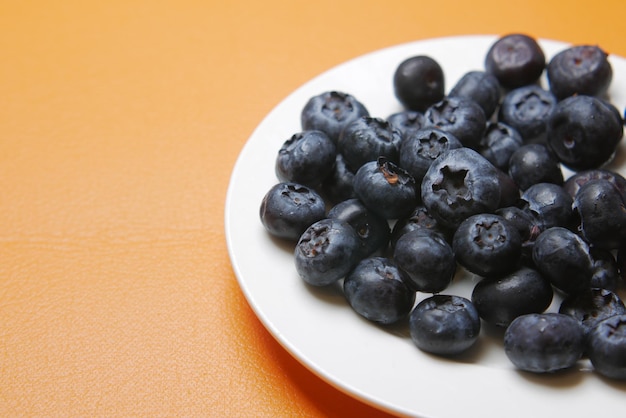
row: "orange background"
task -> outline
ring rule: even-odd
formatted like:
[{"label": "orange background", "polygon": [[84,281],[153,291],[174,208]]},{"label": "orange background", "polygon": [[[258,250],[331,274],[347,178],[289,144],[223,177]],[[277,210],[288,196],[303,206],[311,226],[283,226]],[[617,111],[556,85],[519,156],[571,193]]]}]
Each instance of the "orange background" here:
[{"label": "orange background", "polygon": [[626,56],[626,4],[623,0],[551,2],[546,0],[506,1],[395,1],[187,1],[1,1],[0,6],[0,416],[344,416],[377,417],[386,415],[334,389],[299,364],[262,327],[240,291],[229,260],[224,237],[223,208],[230,172],[241,148],[258,123],[285,96],[318,73],[355,56],[398,43],[432,37],[463,34],[520,32],[575,43],[596,43],[612,53]]}]

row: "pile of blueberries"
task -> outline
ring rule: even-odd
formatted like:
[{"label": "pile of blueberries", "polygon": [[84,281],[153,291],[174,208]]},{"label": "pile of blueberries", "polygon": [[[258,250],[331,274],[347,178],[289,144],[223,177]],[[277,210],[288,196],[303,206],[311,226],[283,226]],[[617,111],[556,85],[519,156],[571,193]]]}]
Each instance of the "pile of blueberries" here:
[{"label": "pile of blueberries", "polygon": [[[269,234],[294,244],[294,267],[305,282],[314,286],[341,285],[348,304],[360,315],[382,326],[408,319],[411,338],[420,350],[452,358],[476,344],[483,323],[501,330],[506,355],[517,368],[539,374],[572,368],[580,359],[587,357],[598,374],[626,381],[626,308],[619,295],[626,275],[626,179],[606,166],[615,158],[624,130],[624,117],[607,96],[614,72],[606,53],[596,45],[573,45],[547,60],[536,38],[517,33],[499,37],[486,53],[483,71],[469,71],[445,94],[444,73],[433,58],[421,55],[407,58],[397,66],[392,80],[396,97],[404,109],[385,118],[370,116],[364,104],[347,92],[327,91],[309,99],[301,112],[301,130],[283,143],[276,157],[275,170],[278,181],[265,195],[260,206],[260,219]],[[445,294],[460,268],[480,277],[469,298]],[[563,299],[557,312],[547,311],[557,293]],[[428,295],[416,304],[418,291]],[[548,87],[542,87],[541,78],[545,73]],[[573,174],[565,179],[563,166]]]}]

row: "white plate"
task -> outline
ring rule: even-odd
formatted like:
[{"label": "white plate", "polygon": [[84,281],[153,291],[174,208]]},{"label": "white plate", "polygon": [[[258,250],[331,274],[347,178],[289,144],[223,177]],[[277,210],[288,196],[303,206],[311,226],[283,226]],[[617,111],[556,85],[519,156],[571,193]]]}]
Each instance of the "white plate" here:
[{"label": "white plate", "polygon": [[[483,69],[483,58],[496,36],[462,36],[419,41],[391,47],[356,58],[326,72],[305,84],[287,97],[262,121],[242,150],[231,177],[225,208],[225,230],[230,257],[241,288],[251,306],[262,322],[284,348],[309,369],[340,390],[378,408],[394,414],[437,418],[470,416],[491,417],[590,417],[600,411],[617,411],[626,407],[626,384],[612,382],[597,376],[584,361],[572,372],[547,376],[530,375],[516,371],[505,356],[497,337],[484,329],[479,345],[460,360],[447,360],[423,353],[414,346],[405,326],[383,328],[367,322],[350,309],[338,288],[315,289],[308,286],[298,277],[293,264],[291,246],[282,244],[268,236],[259,220],[259,208],[262,197],[277,181],[274,174],[275,157],[281,144],[300,129],[300,112],[309,97],[328,90],[338,90],[350,93],[365,104],[372,116],[385,117],[402,108],[393,95],[392,78],[394,70],[403,59],[413,55],[429,55],[438,61],[444,69],[448,91],[466,71]],[[615,76],[610,92],[612,101],[623,111],[626,100],[626,60],[611,56]],[[468,276],[456,281],[446,292],[469,296],[476,278]],[[540,40],[547,57],[568,46],[564,43]]]}]

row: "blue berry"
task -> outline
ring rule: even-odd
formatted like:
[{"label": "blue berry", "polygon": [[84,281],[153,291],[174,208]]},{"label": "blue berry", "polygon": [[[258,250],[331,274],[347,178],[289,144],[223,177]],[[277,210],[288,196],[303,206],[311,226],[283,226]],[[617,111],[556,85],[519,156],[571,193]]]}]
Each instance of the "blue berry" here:
[{"label": "blue berry", "polygon": [[543,73],[546,63],[545,55],[541,47],[535,39],[529,35],[518,33],[513,33],[501,37],[492,44],[485,57],[485,68],[487,72],[493,74],[504,88],[511,89],[535,83]]},{"label": "blue berry", "polygon": [[492,116],[499,104],[500,100],[500,85],[498,80],[493,74],[483,71],[469,71],[460,78],[450,91],[448,96],[453,97],[463,97],[474,101],[482,108],[486,118],[488,119]]},{"label": "blue berry", "polygon": [[477,149],[481,154],[495,166],[504,172],[508,172],[509,161],[513,153],[523,145],[523,139],[517,130],[501,122],[488,122],[486,131]]},{"label": "blue berry", "polygon": [[422,112],[408,110],[404,110],[392,114],[387,117],[387,121],[393,125],[397,129],[401,132],[403,138],[407,137],[424,126],[425,122],[424,116]]},{"label": "blue berry", "polygon": [[425,127],[435,127],[447,132],[455,137],[466,147],[475,149],[478,147],[486,128],[486,117],[484,112],[480,106],[473,100],[461,97],[447,97],[430,106],[424,113],[425,121]]},{"label": "blue berry", "polygon": [[547,127],[547,123],[550,116],[557,104],[557,99],[547,90],[536,84],[531,84],[511,90],[504,96],[498,112],[498,121],[506,124],[512,127],[518,131],[526,143],[533,142],[539,142],[544,138]]},{"label": "blue berry", "polygon": [[281,145],[275,163],[275,170],[278,180],[282,182],[292,182],[302,184],[311,187],[318,187],[322,182],[331,172],[336,158],[337,152],[335,144],[326,134],[321,131],[304,131],[295,134]]},{"label": "blue berry", "polygon": [[333,142],[337,142],[341,132],[348,124],[362,116],[368,116],[369,112],[363,104],[353,96],[347,93],[336,91],[328,91],[312,97],[308,100],[301,111],[301,126],[303,130],[319,130],[325,132]]},{"label": "blue berry", "polygon": [[579,321],[583,327],[587,336],[597,325],[601,321],[609,317],[616,315],[626,314],[626,308],[619,296],[615,293],[606,289],[593,288],[575,295],[571,295],[565,298],[561,303],[559,308],[559,312],[573,317]]},{"label": "blue berry", "polygon": [[621,380],[626,380],[626,314],[621,314],[610,317],[600,322],[596,326],[590,333],[588,339],[587,353],[595,371],[601,375],[612,379]]},{"label": "blue berry", "polygon": [[426,172],[434,160],[447,150],[463,147],[461,143],[454,135],[433,127],[426,127],[413,132],[401,142],[400,150],[399,165],[413,176],[416,182],[421,183]]},{"label": "blue berry", "polygon": [[343,156],[348,167],[355,173],[364,163],[375,160],[381,156],[397,163],[402,139],[400,131],[384,119],[365,116],[357,119],[346,126],[339,137],[338,146],[339,151]]},{"label": "blue berry", "polygon": [[523,144],[510,156],[508,173],[511,178],[518,186],[521,190],[525,190],[534,184],[544,182],[553,183],[561,185],[564,181],[563,173],[557,159],[544,144],[539,143]]},{"label": "blue berry", "polygon": [[406,109],[423,112],[432,104],[437,102],[444,98],[445,84],[445,80],[443,71],[438,62],[429,56],[420,55],[407,58],[398,65],[393,76],[393,84],[395,96]]}]

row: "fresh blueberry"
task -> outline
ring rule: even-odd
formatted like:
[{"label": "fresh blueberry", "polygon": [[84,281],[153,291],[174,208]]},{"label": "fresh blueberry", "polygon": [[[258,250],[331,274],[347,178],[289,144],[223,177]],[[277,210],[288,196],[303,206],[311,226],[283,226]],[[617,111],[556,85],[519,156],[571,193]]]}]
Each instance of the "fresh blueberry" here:
[{"label": "fresh blueberry", "polygon": [[442,68],[437,61],[428,56],[419,55],[410,57],[401,62],[397,67],[393,77],[393,84],[395,96],[406,109],[423,112],[432,104],[438,102],[444,97],[445,87],[445,80]]},{"label": "fresh blueberry", "polygon": [[513,320],[506,330],[504,336],[504,349],[508,358],[518,369],[534,373],[549,373],[573,367],[582,356],[585,346],[583,329],[577,320],[568,315],[551,312],[546,313],[532,313],[520,316]]},{"label": "fresh blueberry", "polygon": [[601,179],[595,179],[587,182],[579,189],[574,198],[572,207],[580,220],[579,229],[584,238],[595,247],[611,250],[618,249],[621,243],[626,237],[626,205],[624,197],[614,184],[607,180]]},{"label": "fresh blueberry", "polygon": [[534,184],[546,182],[561,185],[564,183],[563,173],[558,161],[545,145],[537,143],[525,144],[513,152],[509,161],[509,175],[521,190],[525,190]]},{"label": "fresh blueberry", "polygon": [[345,162],[352,171],[356,172],[364,163],[375,160],[381,156],[397,163],[398,159],[398,155],[402,138],[400,131],[384,119],[367,116],[363,116],[355,120],[346,126],[339,137],[338,146],[338,150],[344,157]]},{"label": "fresh blueberry", "polygon": [[541,223],[533,213],[529,210],[527,204],[520,207],[514,206],[501,207],[494,212],[504,218],[517,229],[522,241],[522,250],[520,258],[520,263],[526,265],[532,265],[532,250],[535,240],[543,230]]},{"label": "fresh blueberry", "polygon": [[364,258],[378,251],[384,251],[388,245],[391,232],[390,227],[387,220],[379,216],[369,209],[359,200],[355,198],[346,200],[337,204],[329,210],[327,217],[334,219],[340,219],[349,223],[356,230],[361,242],[361,257]]},{"label": "fresh blueberry", "polygon": [[534,38],[525,34],[515,33],[506,35],[501,37],[492,44],[485,57],[485,68],[487,72],[493,74],[499,81],[502,86],[508,89],[516,88],[534,83],[538,80],[544,70],[546,63],[545,55],[541,47]]},{"label": "fresh blueberry", "polygon": [[573,232],[563,227],[552,227],[542,232],[535,241],[532,255],[533,261],[539,271],[557,288],[567,294],[579,293],[589,289],[593,272],[593,263],[588,244],[579,236]]},{"label": "fresh blueberry", "polygon": [[606,93],[612,81],[613,71],[606,52],[596,45],[574,45],[556,54],[549,62],[546,69],[546,73],[550,89],[559,100],[575,95],[584,95],[601,96]]},{"label": "fresh blueberry", "polygon": [[488,119],[492,116],[499,104],[500,100],[500,85],[498,80],[493,74],[483,71],[469,71],[460,78],[450,91],[448,96],[453,97],[462,97],[473,100],[480,105],[484,112],[486,118]]},{"label": "fresh blueberry", "polygon": [[421,195],[423,203],[430,214],[441,224],[445,227],[455,229],[463,220],[472,215],[485,212],[492,212],[499,206],[501,197],[501,187],[496,168],[476,151],[465,147],[450,150],[440,156],[431,164],[421,184]]},{"label": "fresh blueberry", "polygon": [[436,219],[431,216],[423,205],[419,204],[412,212],[410,215],[396,220],[393,226],[390,239],[390,244],[392,251],[395,247],[396,243],[400,237],[406,233],[416,230],[425,229],[437,234],[448,243],[451,235],[450,231],[441,226]]},{"label": "fresh blueberry", "polygon": [[426,172],[434,160],[447,150],[462,147],[461,142],[453,135],[449,133],[433,127],[426,127],[416,131],[404,138],[401,144],[400,149],[399,165],[411,174],[417,183],[421,183]]},{"label": "fresh blueberry", "polygon": [[552,183],[536,183],[527,188],[522,194],[518,204],[528,209],[537,219],[542,230],[556,226],[560,226],[568,228],[574,227],[575,215],[572,209],[573,199],[562,186]]},{"label": "fresh blueberry", "polygon": [[595,371],[601,375],[612,379],[621,380],[626,380],[626,346],[626,314],[623,314],[610,317],[600,322],[589,335],[587,353]]},{"label": "fresh blueberry", "polygon": [[314,286],[326,286],[336,282],[345,276],[359,260],[361,242],[354,228],[345,221],[325,218],[311,225],[301,236],[295,248],[294,256],[296,270],[302,279],[307,283]]},{"label": "fresh blueberry", "polygon": [[596,327],[598,323],[607,318],[616,315],[626,314],[626,308],[618,295],[610,290],[597,288],[593,288],[579,294],[567,296],[561,303],[558,312],[572,316],[580,322],[587,335]]},{"label": "fresh blueberry", "polygon": [[402,273],[391,259],[381,257],[372,257],[361,260],[344,279],[343,287],[345,297],[352,309],[362,316],[371,321],[382,324],[392,324],[408,316],[415,302],[416,293],[406,285]]},{"label": "fresh blueberry", "polygon": [[481,326],[479,315],[472,303],[468,299],[454,295],[433,295],[419,302],[410,315],[409,319],[410,333],[412,340],[417,347],[423,351],[442,356],[453,356],[461,354],[471,348],[479,338]]},{"label": "fresh blueberry", "polygon": [[619,190],[621,194],[626,196],[626,179],[619,173],[610,170],[598,168],[600,169],[592,169],[580,171],[572,174],[565,182],[563,186],[573,199],[581,186],[591,180],[600,179],[608,180],[610,182]]},{"label": "fresh blueberry", "polygon": [[424,116],[422,112],[408,110],[404,110],[392,114],[387,117],[387,121],[393,125],[397,129],[401,132],[403,138],[407,137],[414,132],[420,129],[424,126],[425,122]]},{"label": "fresh blueberry", "polygon": [[561,163],[574,171],[578,171],[597,168],[611,160],[616,151],[616,147],[623,137],[623,130],[622,121],[617,117],[612,105],[600,99],[591,96],[577,95],[566,98],[558,103],[555,107],[547,122],[547,144]]},{"label": "fresh blueberry", "polygon": [[284,182],[292,182],[302,184],[311,187],[318,187],[326,177],[331,173],[337,154],[337,150],[333,141],[322,131],[304,131],[295,134],[283,143],[278,152],[275,164],[275,172],[279,181]]},{"label": "fresh blueberry", "polygon": [[424,113],[425,121],[425,126],[435,127],[447,132],[456,137],[465,147],[474,148],[478,147],[486,128],[486,117],[484,112],[480,106],[474,101],[463,97],[447,97],[430,106]]},{"label": "fresh blueberry", "polygon": [[620,283],[620,275],[619,266],[616,258],[611,251],[597,248],[591,248],[590,251],[593,261],[593,274],[591,280],[591,288],[600,288],[615,291],[617,290]]},{"label": "fresh blueberry", "polygon": [[429,293],[438,293],[446,289],[452,281],[457,267],[454,253],[451,246],[437,233],[427,229],[416,229],[401,236],[394,247],[393,258],[400,269],[406,273],[408,283],[411,288],[417,291]]},{"label": "fresh blueberry", "polygon": [[336,143],[342,130],[350,123],[360,117],[369,115],[369,112],[363,104],[353,96],[347,93],[336,91],[328,91],[312,97],[306,103],[301,112],[301,126],[303,130],[319,130],[325,132],[332,141]]},{"label": "fresh blueberry", "polygon": [[501,276],[486,278],[477,283],[473,289],[471,299],[479,313],[480,317],[487,323],[500,328],[505,328],[516,318],[522,315],[533,313],[543,313],[550,305],[553,298],[553,289],[549,281],[536,270],[528,267],[521,267],[511,272]]},{"label": "fresh blueberry", "polygon": [[414,180],[410,174],[392,162],[381,157],[376,160],[364,164],[355,174],[353,186],[357,197],[371,210],[380,216],[388,220],[401,218],[407,215],[417,206],[418,196]]},{"label": "fresh blueberry", "polygon": [[517,130],[523,138],[525,142],[540,142],[545,136],[548,118],[555,108],[557,104],[557,99],[547,90],[538,85],[533,84],[513,89],[504,95],[498,114],[498,121],[506,124]]},{"label": "fresh blueberry", "polygon": [[523,145],[523,139],[516,129],[501,122],[488,122],[485,133],[477,149],[481,154],[495,166],[504,172],[508,172],[509,165],[509,161],[513,153]]},{"label": "fresh blueberry", "polygon": [[341,153],[337,153],[331,172],[324,180],[320,188],[321,191],[330,203],[338,203],[344,200],[356,197],[353,186],[354,176],[354,172],[349,169],[346,164],[343,156]]},{"label": "fresh blueberry", "polygon": [[295,241],[299,239],[300,235],[313,223],[322,219],[326,216],[326,209],[324,200],[316,191],[306,186],[294,183],[279,183],[272,187],[263,198],[260,207],[260,216],[262,224],[270,234],[277,237]]},{"label": "fresh blueberry", "polygon": [[521,252],[522,241],[518,231],[514,226],[501,216],[489,213],[481,213],[469,217],[462,222],[456,230],[453,237],[453,248],[457,261],[470,272],[483,276],[491,276],[505,274],[516,268]]}]

